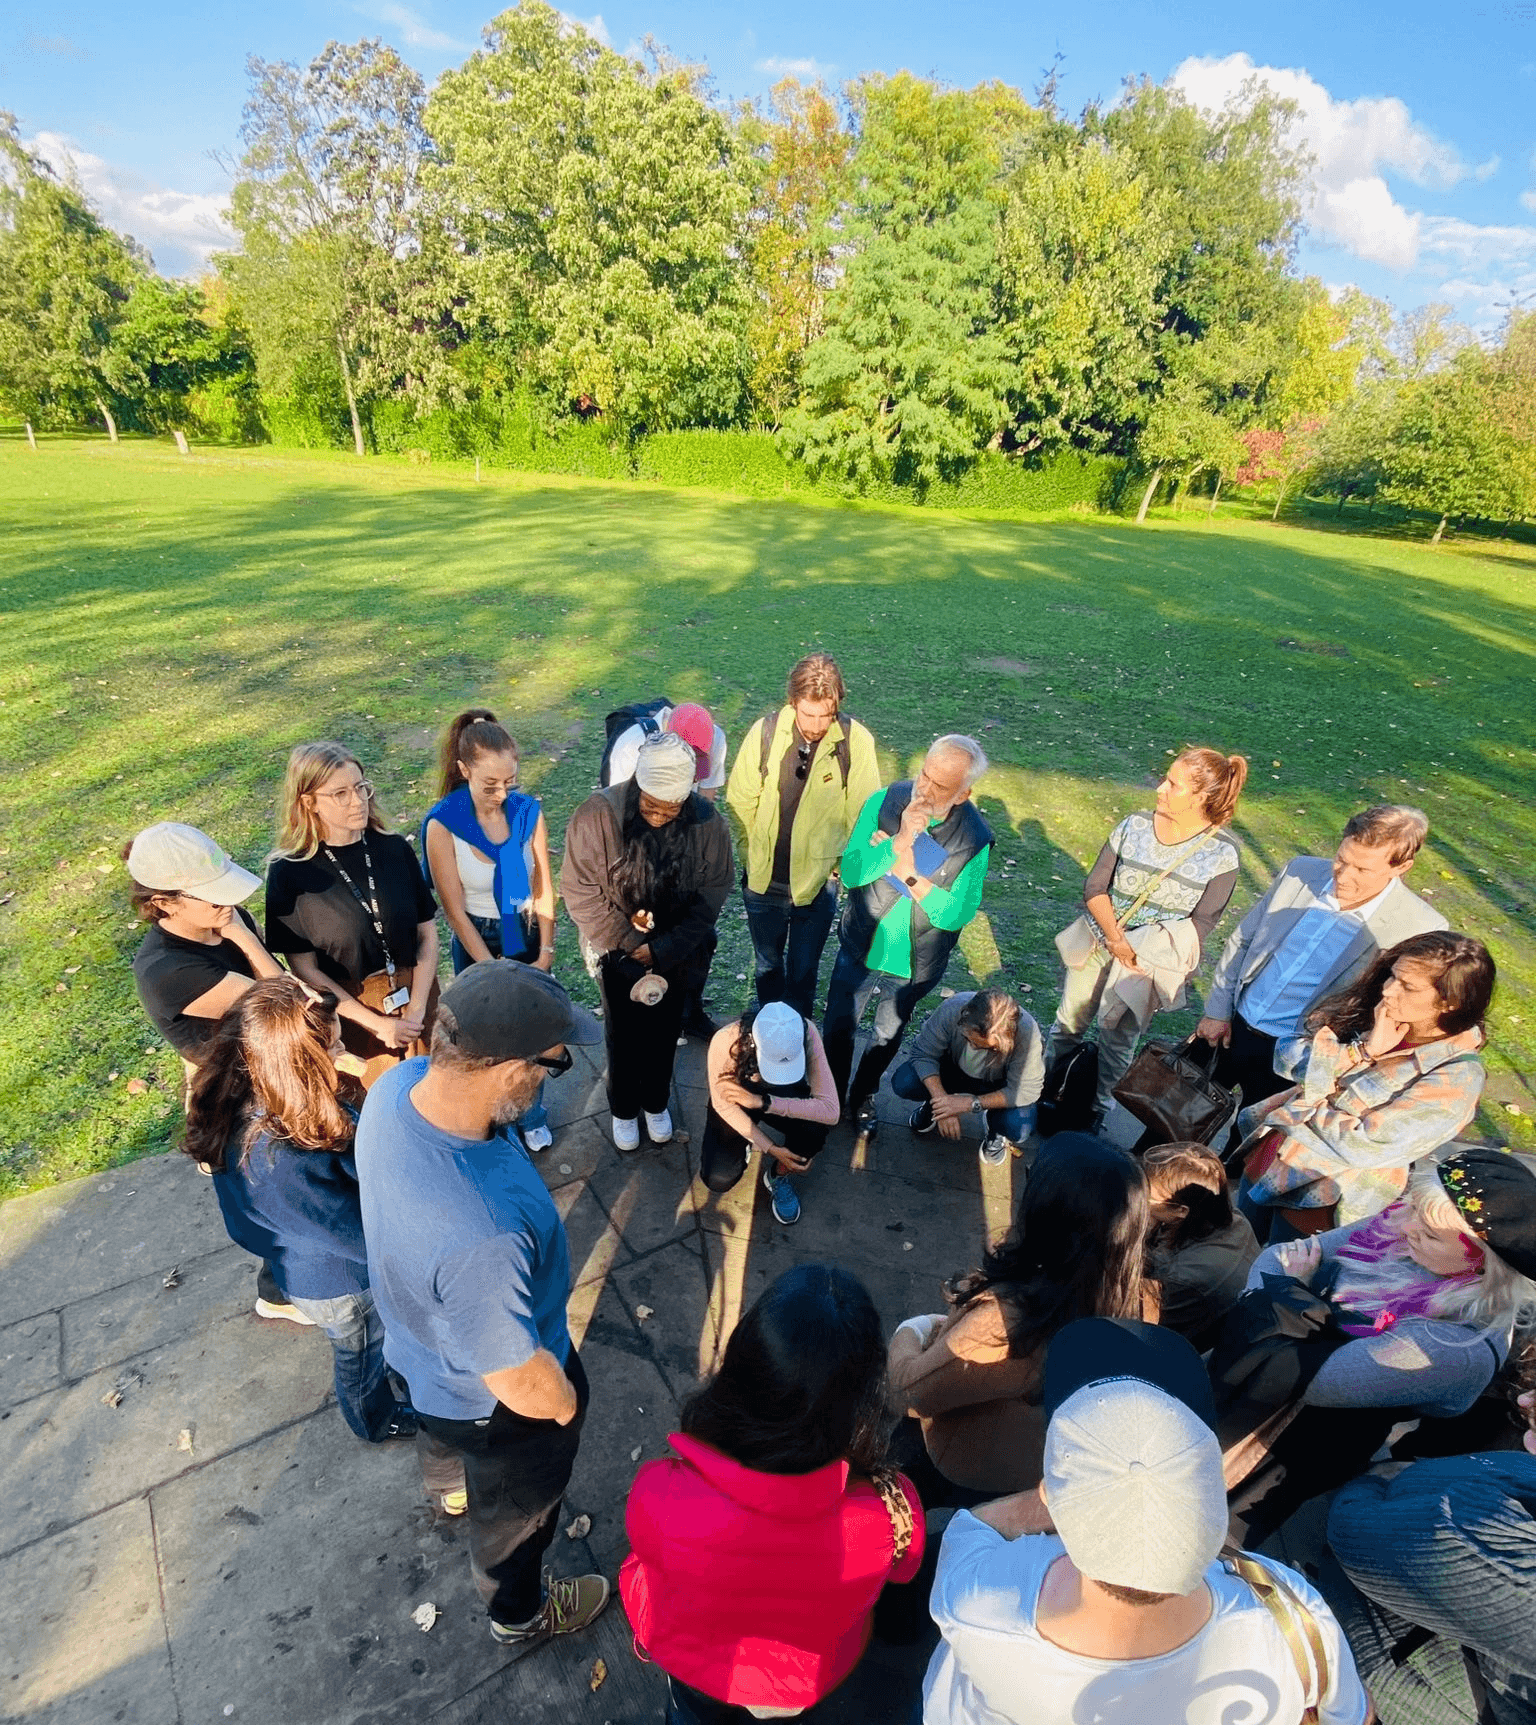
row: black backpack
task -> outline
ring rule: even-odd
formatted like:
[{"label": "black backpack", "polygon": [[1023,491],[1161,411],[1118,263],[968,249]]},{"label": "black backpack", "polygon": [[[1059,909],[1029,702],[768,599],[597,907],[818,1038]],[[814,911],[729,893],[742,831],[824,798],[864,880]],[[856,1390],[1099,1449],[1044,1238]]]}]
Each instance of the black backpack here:
[{"label": "black backpack", "polygon": [[[843,737],[834,745],[833,756],[840,770],[843,790],[846,794],[850,775],[851,755],[849,736],[851,722],[846,714],[840,711],[836,715],[836,722],[842,727]],[[774,708],[764,715],[761,722],[760,778],[767,780],[772,742],[782,708]]]},{"label": "black backpack", "polygon": [[1058,1057],[1047,1070],[1037,1109],[1035,1130],[1041,1139],[1063,1132],[1093,1132],[1100,1053],[1095,1042],[1085,1040]]},{"label": "black backpack", "polygon": [[642,702],[632,703],[608,713],[605,718],[605,743],[599,770],[599,785],[605,789],[610,786],[611,757],[616,739],[638,722],[645,738],[659,734],[661,727],[657,714],[676,705],[666,696]]}]

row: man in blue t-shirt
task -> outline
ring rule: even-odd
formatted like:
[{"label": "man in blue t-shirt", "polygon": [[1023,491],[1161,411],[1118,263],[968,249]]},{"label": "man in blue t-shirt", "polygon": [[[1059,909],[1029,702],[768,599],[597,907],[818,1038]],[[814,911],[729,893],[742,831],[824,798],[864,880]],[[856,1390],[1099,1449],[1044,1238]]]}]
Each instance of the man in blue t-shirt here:
[{"label": "man in blue t-shirt", "polygon": [[556,1529],[588,1402],[587,1380],[565,1324],[572,1271],[564,1227],[547,1189],[515,1133],[500,1131],[525,1112],[546,1073],[569,1069],[565,1044],[600,1042],[603,1030],[548,974],[510,959],[468,967],[441,996],[429,1057],[407,1060],[383,1076],[368,1093],[355,1141],[371,1288],[386,1330],[385,1359],[409,1386],[419,1418],[418,1449],[427,1491],[448,1514],[469,1513],[472,1569],[497,1641],[522,1648],[587,1626],[605,1606],[610,1584],[600,1574],[542,1584],[542,1560]]}]

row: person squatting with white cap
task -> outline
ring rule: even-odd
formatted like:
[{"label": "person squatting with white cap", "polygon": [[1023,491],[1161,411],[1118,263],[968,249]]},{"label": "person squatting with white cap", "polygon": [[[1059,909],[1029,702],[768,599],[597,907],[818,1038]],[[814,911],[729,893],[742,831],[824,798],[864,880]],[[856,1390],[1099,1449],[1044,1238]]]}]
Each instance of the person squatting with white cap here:
[{"label": "person squatting with white cap", "polygon": [[726,821],[693,789],[697,762],[693,748],[678,735],[663,733],[647,739],[639,751],[633,780],[595,792],[573,814],[566,831],[560,890],[581,937],[583,956],[602,993],[613,1142],[622,1153],[639,1149],[641,1112],[651,1143],[667,1143],[673,1132],[668,1099],[685,998],[704,981],[715,944],[715,925],[732,881],[732,847]]},{"label": "person squatting with white cap", "polygon": [[929,1725],[981,1725],[1087,1719],[1136,1725],[1214,1725],[1238,1717],[1281,1725],[1307,1716],[1325,1725],[1363,1725],[1373,1714],[1339,1625],[1319,1593],[1293,1570],[1239,1552],[1222,1557],[1229,1522],[1211,1388],[1200,1358],[1183,1336],[1133,1320],[1085,1319],[1069,1326],[1051,1343],[1043,1398],[1049,1421],[1041,1488],[955,1514],[944,1536],[930,1607],[942,1637],[925,1678],[922,1719]]},{"label": "person squatting with white cap", "polygon": [[[700,1176],[711,1192],[726,1192],[742,1178],[754,1149],[762,1153],[763,1180],[776,1219],[785,1226],[799,1220],[800,1200],[788,1175],[806,1171],[838,1119],[840,1104],[819,1031],[786,1002],[777,1001],[744,1012],[740,1020],[721,1028],[710,1043],[707,1056],[709,1101],[700,1157]],[[782,1130],[783,1145],[770,1134],[770,1125]]]}]

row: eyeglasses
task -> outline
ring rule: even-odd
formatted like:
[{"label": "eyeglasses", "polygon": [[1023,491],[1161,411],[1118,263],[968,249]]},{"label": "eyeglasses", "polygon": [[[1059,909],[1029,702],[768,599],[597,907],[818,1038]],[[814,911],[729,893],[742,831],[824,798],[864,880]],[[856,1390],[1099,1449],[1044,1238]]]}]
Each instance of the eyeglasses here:
[{"label": "eyeglasses", "polygon": [[808,744],[800,744],[797,749],[798,765],[796,769],[796,778],[802,780],[806,778],[811,761],[812,753],[812,746]]},{"label": "eyeglasses", "polygon": [[374,785],[365,779],[354,784],[315,794],[339,801],[359,800],[370,801],[375,793]]},{"label": "eyeglasses", "polygon": [[574,1064],[574,1058],[569,1049],[565,1048],[559,1057],[534,1056],[529,1063],[537,1065],[554,1074],[562,1074],[570,1070]]}]

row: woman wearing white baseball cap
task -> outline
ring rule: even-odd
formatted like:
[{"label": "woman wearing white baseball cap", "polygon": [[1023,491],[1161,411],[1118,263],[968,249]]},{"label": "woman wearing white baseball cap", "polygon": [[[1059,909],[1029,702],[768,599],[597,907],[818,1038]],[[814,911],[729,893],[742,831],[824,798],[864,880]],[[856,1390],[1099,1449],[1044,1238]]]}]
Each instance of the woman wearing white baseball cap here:
[{"label": "woman wearing white baseball cap", "polygon": [[[734,1186],[745,1173],[753,1148],[763,1152],[763,1179],[776,1220],[787,1226],[800,1218],[800,1201],[788,1175],[807,1170],[839,1115],[837,1092],[819,1031],[784,1001],[746,1011],[738,1022],[721,1027],[710,1043],[707,1060],[710,1097],[700,1159],[700,1176],[710,1191],[723,1192]],[[784,1134],[782,1146],[767,1132],[764,1122],[769,1115]]]},{"label": "woman wearing white baseball cap", "polygon": [[138,914],[151,925],[133,961],[136,988],[143,1008],[167,1042],[183,1057],[189,1079],[211,1045],[219,1020],[257,979],[284,975],[282,967],[263,945],[253,920],[238,907],[261,886],[258,877],[233,862],[215,841],[193,826],[163,821],[140,832],[124,852]]}]

